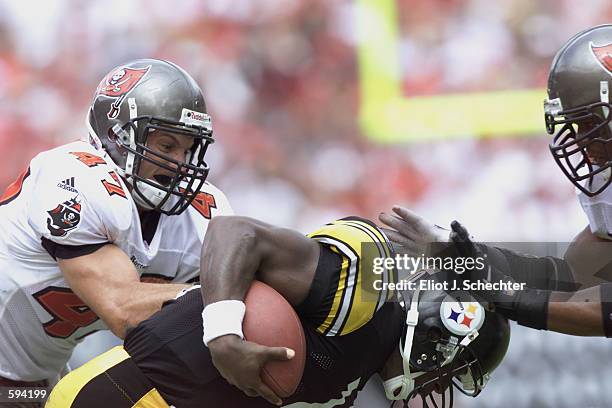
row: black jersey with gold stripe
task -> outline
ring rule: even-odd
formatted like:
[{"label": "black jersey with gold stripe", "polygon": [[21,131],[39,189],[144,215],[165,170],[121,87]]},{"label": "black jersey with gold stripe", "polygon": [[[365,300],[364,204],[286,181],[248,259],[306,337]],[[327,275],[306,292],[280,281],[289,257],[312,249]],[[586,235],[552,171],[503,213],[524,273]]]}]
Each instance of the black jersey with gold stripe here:
[{"label": "black jersey with gold stripe", "polygon": [[105,408],[109,407],[120,408],[169,408],[168,404],[138,367],[122,346],[118,346],[91,360],[79,368],[67,374],[56,386],[51,393],[44,408]]},{"label": "black jersey with gold stripe", "polygon": [[[384,234],[373,224],[361,218],[348,218],[328,224],[309,236],[320,243],[321,253],[308,298],[296,308],[304,329],[306,344],[306,362],[303,377],[294,395],[283,401],[287,408],[324,407],[350,407],[370,377],[381,369],[399,342],[404,322],[404,313],[397,301],[385,302],[393,295],[386,292],[369,297],[361,293],[364,278],[371,272],[363,264],[363,252],[374,248],[375,256],[391,256],[391,251]],[[256,408],[274,406],[261,398],[250,398],[224,380],[214,366],[209,352],[202,342],[202,315],[203,303],[200,290],[188,290],[176,299],[165,303],[163,309],[127,332],[124,347],[129,359],[121,351],[109,352],[76,370],[60,382],[54,391],[56,401],[69,401],[73,403],[54,405],[50,407],[91,408],[105,408],[105,396],[123,397],[120,405],[117,400],[112,406],[119,408],[162,407],[193,408],[209,407]],[[137,381],[138,385],[126,387],[122,382]],[[392,279],[383,273],[380,278]],[[152,405],[141,405],[152,400]]]},{"label": "black jersey with gold stripe", "polygon": [[[99,356],[65,376],[53,390],[46,408],[182,408],[224,407],[239,408],[269,408],[274,406],[261,398],[251,398],[224,380],[214,366],[208,349],[203,345],[201,313],[203,305],[199,290],[191,290],[173,302],[167,302],[160,311],[128,332],[124,345]],[[404,316],[401,306],[395,302],[388,302],[361,328],[347,335],[339,336],[327,336],[304,324],[306,344],[306,361],[303,376],[295,394],[283,401],[286,408],[311,408],[351,407],[361,389],[372,375],[379,371],[398,344],[402,331]]]},{"label": "black jersey with gold stripe", "polygon": [[382,231],[371,221],[357,217],[348,217],[328,224],[307,235],[319,242],[322,248],[319,263],[312,287],[307,299],[296,308],[301,317],[316,327],[317,331],[328,336],[345,335],[357,330],[369,321],[385,302],[396,295],[386,289],[386,285],[380,284],[381,290],[373,290],[372,282],[377,279],[384,283],[394,281],[396,271],[385,269],[379,274],[372,269],[372,259],[377,258],[388,258],[394,256],[391,245]]}]

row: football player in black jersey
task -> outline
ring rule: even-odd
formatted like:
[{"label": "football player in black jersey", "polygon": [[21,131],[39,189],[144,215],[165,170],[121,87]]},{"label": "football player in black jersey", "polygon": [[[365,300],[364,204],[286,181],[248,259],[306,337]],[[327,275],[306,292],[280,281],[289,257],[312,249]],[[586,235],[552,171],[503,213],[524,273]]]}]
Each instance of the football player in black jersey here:
[{"label": "football player in black jersey", "polygon": [[[128,332],[124,345],[101,355],[65,377],[54,390],[47,407],[169,407],[229,406],[234,407],[267,407],[282,401],[262,384],[259,374],[262,366],[271,359],[288,359],[286,349],[265,347],[241,339],[241,332],[224,334],[212,339],[210,333],[221,333],[218,327],[210,327],[204,306],[229,301],[239,305],[251,281],[256,278],[275,288],[293,305],[301,319],[306,339],[306,364],[301,382],[294,395],[281,402],[285,406],[298,406],[347,407],[352,405],[358,392],[372,375],[382,373],[387,396],[393,400],[408,400],[420,394],[422,399],[451,388],[451,382],[461,381],[460,389],[475,395],[482,389],[490,373],[503,358],[509,339],[507,322],[467,297],[447,298],[446,292],[405,293],[405,308],[397,301],[394,292],[380,291],[373,297],[364,296],[365,284],[372,271],[364,266],[364,248],[371,248],[377,257],[392,257],[392,250],[383,232],[371,222],[358,218],[348,218],[333,222],[306,237],[294,231],[242,217],[220,217],[209,226],[201,268],[203,295],[196,288],[165,304],[161,311]],[[392,269],[376,275],[387,281],[394,280]],[[230,312],[221,314],[225,320],[233,319]],[[208,348],[202,344],[202,328]],[[441,313],[443,307],[455,308]]]}]

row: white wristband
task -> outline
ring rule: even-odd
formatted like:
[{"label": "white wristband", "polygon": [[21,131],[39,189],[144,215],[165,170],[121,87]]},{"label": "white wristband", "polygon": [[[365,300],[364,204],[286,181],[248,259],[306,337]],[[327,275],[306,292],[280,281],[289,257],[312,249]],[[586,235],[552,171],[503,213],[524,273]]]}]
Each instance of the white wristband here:
[{"label": "white wristband", "polygon": [[236,300],[224,300],[207,305],[202,312],[203,326],[203,343],[207,346],[210,341],[218,337],[230,334],[236,335],[243,339],[242,323],[245,315],[246,309],[244,302]]}]

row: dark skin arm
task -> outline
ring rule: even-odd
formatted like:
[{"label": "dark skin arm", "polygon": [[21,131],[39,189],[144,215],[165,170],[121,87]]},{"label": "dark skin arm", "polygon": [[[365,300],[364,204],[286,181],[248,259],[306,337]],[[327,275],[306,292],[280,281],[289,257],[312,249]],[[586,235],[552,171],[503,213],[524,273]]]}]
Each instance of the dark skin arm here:
[{"label": "dark skin arm", "polygon": [[548,315],[547,322],[549,330],[567,334],[582,336],[603,336],[604,334],[602,319],[600,292],[599,286],[595,286],[587,289],[571,293],[561,292],[552,292],[548,308]]},{"label": "dark skin arm", "polygon": [[[601,310],[600,287],[593,281],[589,281],[591,287],[575,292],[551,292],[547,313],[547,329],[562,333],[583,336],[604,336]],[[434,230],[430,223],[403,207],[397,206],[393,208],[394,214],[381,214],[379,220],[396,231],[386,231],[390,240],[401,248],[407,248],[407,253],[415,255],[424,252],[428,243],[437,240],[429,231]],[[609,252],[609,243],[602,243],[586,229],[575,240],[566,253],[566,258],[575,272],[588,267],[593,270],[597,270],[607,263],[610,257]],[[584,277],[591,277],[593,271],[586,271],[578,275]]]},{"label": "dark skin arm", "polygon": [[317,266],[320,248],[317,242],[294,230],[274,226],[248,217],[230,216],[215,217],[210,223],[203,245],[201,264],[202,291],[206,304],[228,299],[243,300],[246,292],[255,278],[271,286],[281,294],[294,306],[298,305],[306,298]]},{"label": "dark skin arm", "polygon": [[596,286],[609,281],[610,272],[605,273],[612,269],[609,265],[612,263],[612,241],[602,239],[593,234],[588,225],[575,237],[565,253],[564,258],[570,265],[573,271],[575,280],[582,285],[581,288],[586,288]]},{"label": "dark skin arm", "polygon": [[[271,286],[287,299],[294,306],[300,304],[307,296],[318,263],[320,247],[318,243],[293,230],[273,226],[250,218],[249,217],[216,217],[210,222],[203,245],[200,276],[202,285],[202,294],[205,305],[224,300],[243,300],[254,278]],[[208,345],[214,364],[224,378],[250,396],[262,396],[273,404],[280,405],[282,401],[273,391],[262,382],[260,375],[261,368],[270,360],[287,360],[293,355],[284,348],[272,348],[245,341],[234,335],[225,335],[210,341]]]},{"label": "dark skin arm", "polygon": [[595,275],[598,271],[603,270],[612,260],[611,250],[612,242],[599,238],[591,232],[587,225],[574,239],[564,255],[565,260],[571,265],[575,278],[582,284],[585,289],[572,293],[566,293],[552,292],[548,313],[548,329],[562,333],[586,336],[603,336],[604,332],[602,325],[600,289],[598,285],[607,281]]}]

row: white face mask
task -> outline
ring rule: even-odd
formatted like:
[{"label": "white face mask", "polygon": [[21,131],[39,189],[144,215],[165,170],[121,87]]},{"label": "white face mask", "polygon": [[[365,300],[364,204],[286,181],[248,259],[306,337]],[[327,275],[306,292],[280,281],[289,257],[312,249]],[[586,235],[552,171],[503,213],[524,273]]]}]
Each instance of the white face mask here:
[{"label": "white face mask", "polygon": [[[612,211],[612,187],[609,186],[596,196],[590,197],[577,190],[578,199],[584,211],[588,218],[591,232],[601,238],[605,239],[612,240]],[[597,184],[605,183],[612,173],[609,168],[608,170],[596,175],[594,178],[595,189]]]}]

